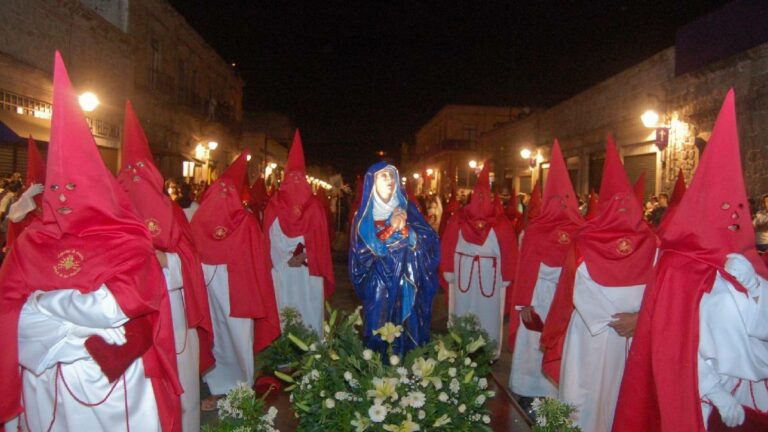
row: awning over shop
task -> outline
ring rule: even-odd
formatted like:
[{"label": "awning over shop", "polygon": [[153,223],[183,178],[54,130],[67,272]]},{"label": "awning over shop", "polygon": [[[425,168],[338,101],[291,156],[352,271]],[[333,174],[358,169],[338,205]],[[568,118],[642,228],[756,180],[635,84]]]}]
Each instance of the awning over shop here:
[{"label": "awning over shop", "polygon": [[12,111],[4,110],[0,110],[0,141],[12,142],[20,140],[25,140],[31,135],[37,141],[49,142],[50,138],[50,119],[46,119],[38,118],[26,115],[21,115]]}]

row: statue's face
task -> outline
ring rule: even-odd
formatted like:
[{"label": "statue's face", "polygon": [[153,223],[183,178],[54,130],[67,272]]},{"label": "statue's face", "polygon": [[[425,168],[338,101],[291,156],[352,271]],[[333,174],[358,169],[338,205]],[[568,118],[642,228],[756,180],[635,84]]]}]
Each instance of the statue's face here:
[{"label": "statue's face", "polygon": [[395,180],[392,171],[388,169],[384,169],[377,172],[374,177],[374,181],[375,191],[379,197],[383,202],[388,203],[392,197],[395,189]]}]

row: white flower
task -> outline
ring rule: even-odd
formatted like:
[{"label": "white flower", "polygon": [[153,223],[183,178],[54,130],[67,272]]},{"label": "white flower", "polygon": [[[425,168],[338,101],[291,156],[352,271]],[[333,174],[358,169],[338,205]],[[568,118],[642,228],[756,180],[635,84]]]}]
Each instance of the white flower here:
[{"label": "white flower", "polygon": [[536,419],[537,425],[541,426],[542,427],[546,427],[547,425],[547,420],[545,416],[537,416]]},{"label": "white flower", "polygon": [[489,424],[491,420],[489,416],[487,415],[483,415],[482,418],[483,423],[488,424]]},{"label": "white flower", "polygon": [[466,411],[466,405],[464,404],[460,404],[458,408],[459,413],[463,413],[462,414]]},{"label": "white flower", "polygon": [[478,405],[481,405],[485,403],[486,399],[486,397],[482,394],[476,397],[475,403]]},{"label": "white flower", "polygon": [[419,420],[423,420],[426,416],[426,414],[424,410],[419,410],[417,415]]},{"label": "white flower", "polygon": [[470,367],[475,368],[477,367],[477,363],[476,362],[472,362],[470,365]]},{"label": "white flower", "polygon": [[329,409],[333,409],[335,406],[336,405],[334,399],[331,399],[329,398],[325,400],[325,406]]},{"label": "white flower", "polygon": [[347,371],[343,374],[344,379],[348,381],[352,380],[353,376],[352,376],[351,372]]},{"label": "white flower", "polygon": [[362,354],[364,359],[367,361],[369,361],[372,359],[373,355],[373,351],[372,351],[369,349],[365,349]]},{"label": "white flower", "polygon": [[387,413],[388,413],[387,408],[379,404],[374,404],[369,408],[368,413],[371,420],[375,423],[379,423],[383,421],[386,417]]},{"label": "white flower", "polygon": [[397,373],[402,376],[406,376],[408,374],[408,370],[406,368],[402,367],[398,367],[396,370]]},{"label": "white flower", "polygon": [[278,409],[274,406],[270,406],[267,412],[263,418],[264,418],[264,420],[270,424],[273,424],[275,418],[278,413]]},{"label": "white flower", "polygon": [[471,363],[471,359],[467,357],[466,359],[465,357],[464,364],[465,366],[469,366]]},{"label": "white flower", "polygon": [[419,391],[408,393],[408,397],[411,401],[410,405],[414,408],[420,408],[424,406],[426,401],[426,397],[425,394]]},{"label": "white flower", "polygon": [[447,394],[445,392],[441,392],[438,396],[438,400],[442,402],[447,402],[449,398]]},{"label": "white flower", "polygon": [[326,393],[325,390],[322,390],[320,393],[320,397],[325,397]]},{"label": "white flower", "polygon": [[450,377],[456,377],[457,373],[457,369],[453,367],[452,367],[448,369],[448,373]]},{"label": "white flower", "polygon": [[488,382],[486,378],[481,378],[478,382],[480,389],[486,389],[488,385]]},{"label": "white flower", "polygon": [[396,355],[391,355],[389,359],[390,364],[394,366],[398,365],[400,361],[399,357]]},{"label": "white flower", "polygon": [[312,343],[309,347],[309,350],[312,351],[317,351],[317,345],[316,343]]},{"label": "white flower", "polygon": [[348,395],[346,392],[343,392],[339,391],[334,394],[335,399],[342,401],[346,399],[347,399]]},{"label": "white flower", "polygon": [[459,381],[455,378],[451,380],[449,387],[452,393],[458,393],[460,389],[460,385]]}]

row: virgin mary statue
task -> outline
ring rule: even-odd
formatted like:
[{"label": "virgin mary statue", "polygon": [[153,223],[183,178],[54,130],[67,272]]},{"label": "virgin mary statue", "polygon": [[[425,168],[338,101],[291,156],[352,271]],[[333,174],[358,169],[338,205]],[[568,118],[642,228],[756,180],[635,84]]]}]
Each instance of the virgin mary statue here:
[{"label": "virgin mary statue", "polygon": [[388,348],[387,334],[376,332],[388,322],[401,327],[401,335],[392,341],[392,353],[403,356],[410,350],[429,341],[432,300],[438,286],[439,241],[437,235],[414,206],[410,205],[402,187],[397,169],[385,162],[379,162],[369,168],[364,179],[362,200],[353,220],[350,239],[349,273],[357,294],[363,304],[363,340],[366,347],[383,354]]}]

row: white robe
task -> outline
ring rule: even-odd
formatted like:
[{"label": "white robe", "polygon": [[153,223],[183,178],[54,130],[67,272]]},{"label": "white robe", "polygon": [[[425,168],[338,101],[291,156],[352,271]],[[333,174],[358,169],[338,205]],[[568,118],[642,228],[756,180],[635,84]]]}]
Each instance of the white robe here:
[{"label": "white robe", "polygon": [[179,379],[184,392],[181,396],[182,420],[182,431],[187,432],[196,432],[200,430],[200,392],[199,369],[199,341],[196,329],[188,328],[184,298],[183,280],[181,262],[177,254],[173,253],[166,253],[168,267],[163,269],[170,300],[174,331],[176,357]]},{"label": "white robe", "polygon": [[[531,397],[557,397],[557,387],[548,379],[544,375],[542,371],[542,364],[543,354],[540,348],[540,333],[526,329],[521,320],[517,333],[513,355],[509,386],[512,392],[522,396]],[[561,269],[561,267],[550,267],[541,263],[538,273],[538,278],[533,293],[531,305],[544,323],[553,299]]]},{"label": "white robe", "polygon": [[254,337],[254,323],[252,319],[231,317],[227,266],[223,265],[212,265],[202,264],[207,287],[214,337],[213,354],[217,364],[204,375],[204,380],[208,385],[212,395],[225,395],[241,381],[252,387],[254,381],[254,355],[253,351]]},{"label": "white robe", "polygon": [[[75,336],[69,333],[76,325],[95,328],[119,327],[128,320],[107,288],[103,285],[96,291],[85,295],[74,289],[63,289],[42,294],[46,298],[39,303],[36,299],[39,292],[33,293],[23,307],[19,319],[19,362],[23,367],[23,400],[25,411],[19,421],[24,430],[45,431],[51,426],[51,431],[127,431],[127,421],[133,431],[160,431],[161,427],[151,380],[145,377],[143,363],[140,358],[132,363],[121,378],[110,384],[98,365],[84,347],[85,338]],[[94,407],[84,406],[81,402],[99,404]]]},{"label": "white robe", "polygon": [[[501,271],[501,253],[495,232],[492,228],[483,245],[477,245],[466,241],[460,232],[453,257],[454,263],[454,273],[444,273],[445,278],[449,285],[449,314],[459,316],[474,314],[479,320],[481,326],[497,345],[495,357],[500,357],[503,335],[503,319],[506,291],[510,281],[503,281]],[[452,257],[443,257],[444,260]]]},{"label": "white robe", "polygon": [[705,425],[713,407],[709,403],[705,403],[705,395],[718,391],[735,392],[734,397],[742,405],[764,412],[768,410],[768,325],[768,282],[758,276],[760,293],[758,303],[737,290],[718,273],[713,288],[710,293],[703,295],[699,308],[700,327],[698,361],[698,371],[699,393],[702,398],[701,406]]},{"label": "white robe", "polygon": [[192,201],[189,207],[188,208],[184,208],[183,211],[188,221],[191,221],[194,215],[199,207],[199,203]]},{"label": "white robe", "polygon": [[559,399],[572,405],[577,409],[576,424],[584,431],[610,431],[630,343],[630,339],[619,336],[608,324],[616,320],[611,316],[618,313],[634,313],[639,311],[644,291],[646,285],[638,285],[622,287],[610,287],[602,286],[593,280],[588,271],[586,263],[582,263],[578,268],[575,277],[573,299],[575,309],[571,317],[564,343],[560,374]]},{"label": "white robe", "polygon": [[270,251],[272,263],[272,274],[278,311],[282,314],[284,308],[289,307],[298,310],[304,324],[313,329],[318,335],[322,335],[324,312],[324,290],[322,277],[310,275],[307,266],[292,267],[288,266],[288,262],[292,257],[293,252],[299,243],[305,243],[303,236],[288,238],[281,229],[279,222],[276,218],[269,230],[270,242]]}]

